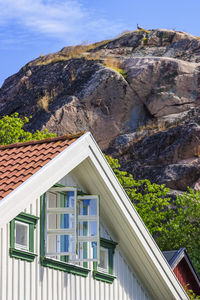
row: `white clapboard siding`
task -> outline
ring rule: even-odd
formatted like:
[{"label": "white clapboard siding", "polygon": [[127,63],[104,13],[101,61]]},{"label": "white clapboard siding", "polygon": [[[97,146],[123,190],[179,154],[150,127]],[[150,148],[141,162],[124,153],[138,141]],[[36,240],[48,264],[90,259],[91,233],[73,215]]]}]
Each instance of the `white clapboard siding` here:
[{"label": "white clapboard siding", "polygon": [[[49,268],[45,268],[40,265],[40,222],[39,220],[36,229],[34,232],[35,251],[38,255],[34,262],[30,263],[25,261],[15,259],[9,257],[10,237],[10,225],[8,224],[0,229],[0,300],[149,300],[150,298],[133,270],[129,266],[118,245],[116,248],[114,258],[114,272],[117,277],[111,285],[103,282],[94,280],[92,276],[92,263],[89,264],[91,271],[87,278],[70,274]],[[23,210],[27,212],[40,217],[40,199],[36,199],[29,207]],[[78,183],[70,176],[66,176],[59,183],[70,186],[77,186]],[[102,237],[109,239],[112,235],[103,223],[101,225],[100,231]]]}]

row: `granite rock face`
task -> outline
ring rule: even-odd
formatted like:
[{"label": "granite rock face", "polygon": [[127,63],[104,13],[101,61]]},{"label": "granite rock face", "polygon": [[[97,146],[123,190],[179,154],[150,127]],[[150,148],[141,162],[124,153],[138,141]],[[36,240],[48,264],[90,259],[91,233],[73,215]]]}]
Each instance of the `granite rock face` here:
[{"label": "granite rock face", "polygon": [[143,30],[128,32],[114,39],[89,45],[82,45],[64,48],[59,52],[40,57],[32,61],[25,66],[16,74],[6,79],[0,90],[0,115],[11,114],[16,111],[23,115],[32,115],[29,130],[43,129],[47,128],[59,135],[81,131],[91,131],[102,149],[118,158],[123,168],[132,173],[135,178],[148,178],[153,182],[164,183],[172,189],[185,190],[189,185],[199,189],[200,185],[200,116],[199,112],[200,94],[200,39],[184,32],[178,32],[171,30],[158,29],[149,31]]}]

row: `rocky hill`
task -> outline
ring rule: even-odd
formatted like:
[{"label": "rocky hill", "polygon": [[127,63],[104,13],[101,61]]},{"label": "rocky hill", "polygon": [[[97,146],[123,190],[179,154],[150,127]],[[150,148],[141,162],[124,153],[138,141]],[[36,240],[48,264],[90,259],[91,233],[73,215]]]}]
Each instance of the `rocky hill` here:
[{"label": "rocky hill", "polygon": [[133,174],[135,178],[148,178],[153,182],[164,183],[172,189],[185,190],[188,185],[196,188],[200,187],[200,112],[199,108],[200,98],[200,39],[186,33],[169,30],[160,29],[156,30],[142,30],[126,32],[117,38],[89,45],[82,45],[71,47],[66,47],[57,53],[41,56],[27,64],[16,74],[6,79],[0,91],[0,116],[18,111],[22,115],[32,116],[30,126],[31,130],[47,128],[59,135],[86,130],[91,131],[102,149],[120,159],[122,167]]}]

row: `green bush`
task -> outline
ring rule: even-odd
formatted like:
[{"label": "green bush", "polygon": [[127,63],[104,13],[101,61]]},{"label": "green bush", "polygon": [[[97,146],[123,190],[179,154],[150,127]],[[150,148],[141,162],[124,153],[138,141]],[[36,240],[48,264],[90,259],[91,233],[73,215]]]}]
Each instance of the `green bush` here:
[{"label": "green bush", "polygon": [[24,125],[28,123],[29,122],[29,118],[25,117],[24,118],[20,118],[18,113],[15,113],[10,116],[7,115],[2,117],[0,120],[0,145],[6,145],[19,142],[24,142],[32,140],[40,140],[46,138],[54,137],[57,135],[51,133],[46,129],[42,131],[37,130],[37,131],[33,133],[26,131],[23,129]]},{"label": "green bush", "polygon": [[177,250],[181,248],[186,248],[197,272],[200,274],[200,238],[199,240],[200,232],[200,191],[195,191],[189,188],[181,197],[179,194],[173,202],[168,195],[169,189],[164,186],[166,185],[160,185],[152,183],[148,180],[135,180],[132,175],[120,170],[120,165],[117,159],[113,159],[112,157],[106,157],[109,163],[139,214],[162,251],[167,250]]}]

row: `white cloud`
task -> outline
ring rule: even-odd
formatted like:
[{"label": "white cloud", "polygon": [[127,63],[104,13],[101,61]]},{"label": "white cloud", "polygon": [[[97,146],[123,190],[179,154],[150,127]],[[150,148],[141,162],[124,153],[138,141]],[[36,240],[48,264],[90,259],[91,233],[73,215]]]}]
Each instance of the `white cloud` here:
[{"label": "white cloud", "polygon": [[41,0],[4,0],[0,0],[0,13],[1,21],[5,24],[14,19],[18,21],[20,24],[25,26],[35,31],[39,31],[41,33],[53,34],[66,33],[71,30],[71,24],[77,21],[80,22],[86,16],[78,2],[74,1],[73,2],[67,1],[59,1],[59,3],[55,1],[48,1],[44,2]]},{"label": "white cloud", "polygon": [[94,16],[76,0],[5,0],[0,0],[0,24],[5,25],[16,24],[37,34],[42,34],[58,38],[64,41],[70,40],[73,42],[82,38],[84,39],[91,34],[97,33],[97,38],[104,35],[108,34],[108,31],[111,35],[117,33],[122,29],[122,25],[116,25],[110,21],[100,17],[97,18]]}]

